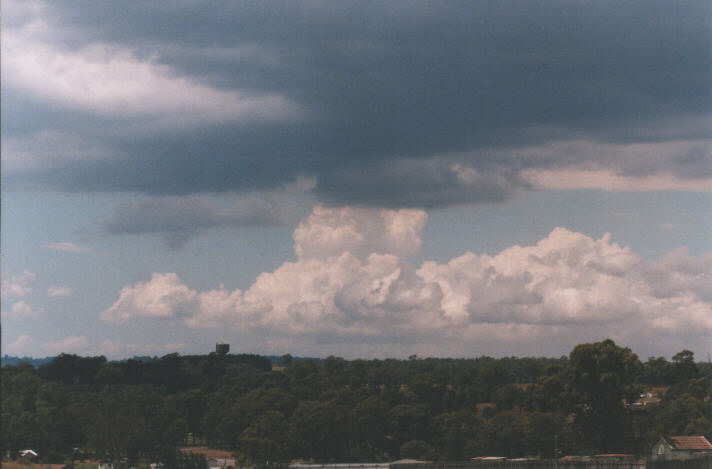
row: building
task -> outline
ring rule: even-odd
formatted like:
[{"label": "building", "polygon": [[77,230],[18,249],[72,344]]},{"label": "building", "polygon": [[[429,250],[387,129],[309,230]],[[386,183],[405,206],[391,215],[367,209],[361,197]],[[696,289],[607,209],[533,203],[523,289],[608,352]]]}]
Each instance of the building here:
[{"label": "building", "polygon": [[712,456],[712,444],[703,436],[667,436],[661,438],[652,448],[651,460],[678,460],[691,459],[696,457],[708,455]]},{"label": "building", "polygon": [[216,343],[216,354],[219,355],[226,355],[229,353],[230,347],[229,343],[223,342],[219,342],[221,343]]}]

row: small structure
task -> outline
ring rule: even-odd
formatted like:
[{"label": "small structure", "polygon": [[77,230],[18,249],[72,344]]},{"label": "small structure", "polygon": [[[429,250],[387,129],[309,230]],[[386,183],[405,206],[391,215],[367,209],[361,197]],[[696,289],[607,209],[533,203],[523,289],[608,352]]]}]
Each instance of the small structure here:
[{"label": "small structure", "polygon": [[681,460],[690,459],[701,456],[712,455],[712,444],[703,436],[667,436],[661,438],[652,448],[651,460]]},{"label": "small structure", "polygon": [[618,461],[622,462],[627,461],[631,461],[635,460],[635,456],[633,454],[613,453],[606,453],[604,454],[598,454],[593,456],[593,459],[597,461],[614,461],[612,462]]},{"label": "small structure", "polygon": [[223,342],[219,342],[221,343],[216,343],[216,354],[219,355],[226,355],[229,353],[230,347],[229,343]]},{"label": "small structure", "polygon": [[21,457],[26,458],[31,458],[36,457],[39,455],[34,450],[30,449],[26,449],[24,450],[20,450],[19,453]]},{"label": "small structure", "polygon": [[662,398],[670,387],[671,386],[657,386],[648,389],[641,393],[638,399],[635,400],[632,404],[632,406],[637,407],[644,407],[653,404],[661,404]]},{"label": "small structure", "polygon": [[114,466],[112,462],[107,460],[103,460],[98,463],[97,469],[114,469]]},{"label": "small structure", "polygon": [[559,461],[566,462],[589,462],[592,460],[591,456],[583,455],[567,455],[560,458]]},{"label": "small structure", "polygon": [[235,458],[211,458],[207,460],[207,464],[209,469],[222,469],[226,468],[235,467]]},{"label": "small structure", "polygon": [[391,462],[382,462],[378,463],[368,462],[338,463],[327,463],[323,464],[305,463],[298,462],[290,464],[289,469],[398,469],[399,466],[420,464],[419,465],[430,464],[432,462],[413,459],[401,459]]}]

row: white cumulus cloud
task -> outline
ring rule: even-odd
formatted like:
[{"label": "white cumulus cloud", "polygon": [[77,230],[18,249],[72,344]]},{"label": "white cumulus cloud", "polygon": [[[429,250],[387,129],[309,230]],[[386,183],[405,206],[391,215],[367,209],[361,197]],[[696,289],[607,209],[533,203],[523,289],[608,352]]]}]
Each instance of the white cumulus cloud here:
[{"label": "white cumulus cloud", "polygon": [[[636,253],[613,242],[609,233],[597,239],[559,227],[533,246],[512,246],[493,256],[466,253],[445,263],[427,261],[415,269],[406,258],[417,251],[426,217],[423,211],[317,207],[294,231],[296,262],[287,262],[271,272],[261,273],[250,287],[244,290],[217,289],[199,293],[183,284],[175,274],[154,274],[150,280],[123,288],[117,301],[103,313],[103,319],[123,321],[138,317],[179,318],[192,327],[232,327],[239,330],[296,337],[308,336],[321,343],[390,344],[418,344],[419,351],[438,349],[455,353],[481,341],[513,344],[513,349],[532,340],[586,340],[588,334],[641,344],[653,337],[695,337],[712,333],[712,306],[709,296],[711,261],[709,254],[696,259],[681,249],[656,262],[645,264]],[[685,346],[680,339],[669,339],[679,346]]]},{"label": "white cumulus cloud", "polygon": [[21,319],[26,318],[37,317],[41,313],[41,309],[35,309],[33,308],[23,300],[19,300],[13,304],[8,313],[3,308],[3,317],[10,319]]},{"label": "white cumulus cloud", "polygon": [[32,339],[29,335],[25,334],[20,334],[16,339],[5,348],[4,352],[8,354],[20,356],[26,356],[30,354],[30,348],[33,343]]},{"label": "white cumulus cloud", "polygon": [[140,316],[160,318],[170,318],[187,314],[196,304],[197,293],[181,283],[176,274],[170,273],[164,274],[154,273],[150,281],[146,282],[140,282],[133,286],[127,286],[122,289],[117,300],[110,308],[103,312],[101,318],[109,322],[122,322],[134,316]]},{"label": "white cumulus cloud", "polygon": [[349,207],[337,208],[327,208],[317,205],[308,217],[299,224],[294,233],[295,251],[300,259],[313,258],[326,258],[348,252],[358,257],[367,256],[371,253],[392,254],[400,256],[407,256],[416,253],[420,247],[421,241],[420,236],[427,219],[426,213],[421,210],[385,210],[361,209]]},{"label": "white cumulus cloud", "polygon": [[2,284],[2,292],[1,294],[3,298],[10,297],[22,297],[31,293],[35,283],[35,273],[28,270],[25,271],[17,275],[3,275]]}]

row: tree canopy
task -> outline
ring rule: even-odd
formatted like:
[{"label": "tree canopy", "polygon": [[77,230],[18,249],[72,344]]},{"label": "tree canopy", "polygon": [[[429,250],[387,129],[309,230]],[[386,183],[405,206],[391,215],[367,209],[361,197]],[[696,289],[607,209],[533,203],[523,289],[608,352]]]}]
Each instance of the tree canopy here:
[{"label": "tree canopy", "polygon": [[[643,362],[629,349],[606,340],[576,346],[568,357],[552,358],[479,357],[470,359],[422,358],[348,361],[334,356],[321,360],[306,360],[284,355],[273,369],[270,359],[249,354],[189,356],[169,355],[159,358],[113,362],[101,357],[60,356],[36,368],[24,363],[2,366],[2,453],[33,447],[44,461],[57,462],[70,459],[74,448],[98,458],[162,461],[174,467],[198,467],[205,463],[186,456],[176,457],[175,447],[196,441],[233,452],[240,461],[261,467],[298,459],[325,462],[387,461],[405,457],[450,461],[486,455],[553,457],[555,438],[560,451],[567,454],[606,452],[645,453],[662,434],[701,434],[712,437],[709,363],[695,363],[692,352],[684,350],[668,360],[654,356]],[[654,397],[640,398],[644,390]]]}]

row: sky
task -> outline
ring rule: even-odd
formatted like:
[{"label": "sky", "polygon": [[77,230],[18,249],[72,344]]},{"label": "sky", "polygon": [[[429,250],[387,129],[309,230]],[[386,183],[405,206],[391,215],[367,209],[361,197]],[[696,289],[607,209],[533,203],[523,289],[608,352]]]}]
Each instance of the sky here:
[{"label": "sky", "polygon": [[2,214],[2,354],[39,357],[68,353],[124,358],[136,355],[204,354],[226,340],[234,353],[357,358],[424,356],[562,356],[579,343],[611,338],[645,358],[691,349],[701,361],[712,354],[712,4],[707,1],[391,1],[141,2],[8,0],[2,4]]}]

